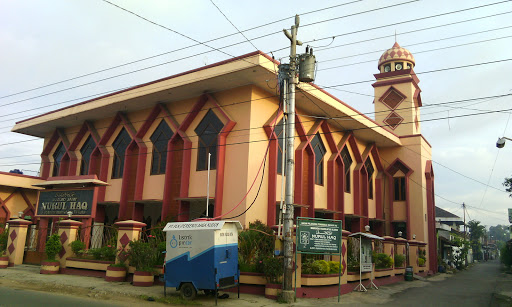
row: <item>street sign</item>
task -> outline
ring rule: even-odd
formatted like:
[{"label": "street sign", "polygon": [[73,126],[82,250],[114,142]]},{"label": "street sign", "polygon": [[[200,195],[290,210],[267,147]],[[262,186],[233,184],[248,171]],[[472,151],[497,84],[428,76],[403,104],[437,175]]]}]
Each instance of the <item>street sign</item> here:
[{"label": "street sign", "polygon": [[340,253],[340,244],[342,237],[342,229],[341,222],[332,221],[310,220],[298,220],[297,234],[298,234],[297,250],[301,252],[326,253],[336,254]]}]

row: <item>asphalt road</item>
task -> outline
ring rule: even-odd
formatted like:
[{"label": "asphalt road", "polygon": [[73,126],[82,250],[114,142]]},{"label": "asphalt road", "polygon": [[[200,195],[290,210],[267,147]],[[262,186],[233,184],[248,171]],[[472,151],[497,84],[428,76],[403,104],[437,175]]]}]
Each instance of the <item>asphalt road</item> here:
[{"label": "asphalt road", "polygon": [[50,306],[54,307],[67,306],[81,306],[100,307],[127,306],[125,305],[117,304],[80,297],[76,297],[54,293],[44,292],[29,290],[0,287],[0,307],[25,307],[29,306],[33,307],[42,306]]},{"label": "asphalt road", "polygon": [[459,272],[452,277],[436,283],[432,283],[424,287],[418,288],[411,288],[399,293],[392,295],[391,301],[382,306],[462,306],[466,307],[475,306],[496,306],[493,302],[493,293],[496,287],[498,277],[500,273],[500,267],[498,261],[480,263],[469,269]]}]

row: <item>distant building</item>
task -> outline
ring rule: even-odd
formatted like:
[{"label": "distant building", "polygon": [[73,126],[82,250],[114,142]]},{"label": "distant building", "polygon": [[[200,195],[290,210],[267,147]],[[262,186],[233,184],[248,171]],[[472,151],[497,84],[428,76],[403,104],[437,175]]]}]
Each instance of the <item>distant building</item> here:
[{"label": "distant building", "polygon": [[[438,254],[445,263],[454,265],[454,254],[460,254],[460,248],[454,245],[454,241],[456,237],[463,239],[464,235],[463,229],[461,232],[460,226],[463,226],[464,224],[460,217],[450,212],[436,206],[435,208],[436,214],[436,228],[438,240]],[[472,250],[469,248],[468,255],[468,261],[469,263],[473,262]]]},{"label": "distant building", "polygon": [[[208,157],[211,153],[211,164],[208,217],[237,218],[244,225],[259,219],[272,226],[278,223],[282,178],[282,125],[283,115],[277,81],[277,62],[264,53],[256,52],[143,84],[18,122],[12,130],[18,133],[43,138],[41,176],[45,181],[37,185],[47,191],[93,191],[92,210],[72,214],[86,225],[104,226],[119,220],[139,220],[153,226],[160,221],[187,221],[206,215]],[[368,224],[374,234],[397,237],[399,232],[408,240],[416,239],[428,244],[427,265],[432,272],[437,270],[434,200],[434,176],[431,157],[431,146],[421,134],[420,111],[422,104],[418,78],[414,72],[415,60],[410,52],[396,44],[383,53],[378,62],[374,88],[375,120],[359,112],[346,103],[312,83],[299,83],[296,95],[295,185],[294,190],[295,216],[318,217],[343,220],[343,229],[353,232],[363,231]],[[36,217],[43,229],[64,214],[49,210]],[[259,170],[268,147],[268,151],[263,174]]]}]

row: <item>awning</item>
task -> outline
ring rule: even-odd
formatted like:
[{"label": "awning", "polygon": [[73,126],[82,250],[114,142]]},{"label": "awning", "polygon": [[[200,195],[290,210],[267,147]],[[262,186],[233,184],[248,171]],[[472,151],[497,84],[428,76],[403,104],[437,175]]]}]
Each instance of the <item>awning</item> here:
[{"label": "awning", "polygon": [[348,236],[351,237],[365,237],[370,239],[383,240],[385,239],[383,238],[372,234],[360,232],[356,232],[358,233],[354,233]]},{"label": "awning", "polygon": [[74,180],[48,180],[41,183],[33,184],[33,186],[46,188],[59,187],[59,188],[66,187],[80,187],[103,186],[108,186],[109,184],[105,182],[98,179],[76,179]]},{"label": "awning", "polygon": [[162,200],[154,199],[150,199],[146,200],[139,200],[127,201],[130,203],[148,204],[162,204]]}]

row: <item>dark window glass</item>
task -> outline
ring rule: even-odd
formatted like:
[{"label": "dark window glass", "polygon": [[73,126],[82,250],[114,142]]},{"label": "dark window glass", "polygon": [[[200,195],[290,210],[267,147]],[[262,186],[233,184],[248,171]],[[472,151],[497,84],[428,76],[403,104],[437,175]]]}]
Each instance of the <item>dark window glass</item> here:
[{"label": "dark window glass", "polygon": [[368,197],[369,199],[373,199],[373,180],[374,168],[371,162],[371,160],[372,159],[368,158],[365,163],[365,167],[367,171],[368,177]]},{"label": "dark window glass", "polygon": [[323,159],[326,152],[326,150],[324,146],[320,136],[318,132],[311,141],[311,145],[313,148],[315,159],[315,183],[321,185],[323,184],[323,179],[324,175],[323,168]]},{"label": "dark window glass", "polygon": [[405,177],[394,177],[394,200],[397,201],[405,201],[406,199],[406,192],[405,181]]},{"label": "dark window glass", "polygon": [[64,147],[62,141],[58,146],[53,155],[54,163],[53,172],[53,176],[58,176],[59,174],[61,163],[62,158],[66,151],[66,150]]},{"label": "dark window glass", "polygon": [[210,109],[195,130],[198,137],[198,144],[197,167],[197,171],[203,170],[207,170],[208,166],[208,154],[211,153],[211,160],[210,169],[216,169],[217,141],[218,134],[219,134],[223,127],[223,124],[211,109]]},{"label": "dark window glass", "polygon": [[92,137],[89,134],[89,136],[84,144],[80,150],[82,157],[81,164],[80,175],[88,175],[91,156],[92,153],[96,145]]},{"label": "dark window glass", "polygon": [[345,192],[350,193],[351,191],[351,181],[350,168],[352,163],[352,159],[348,150],[346,146],[342,151],[341,154],[343,161],[344,165],[345,179]]},{"label": "dark window glass", "polygon": [[123,173],[125,158],[126,150],[131,141],[131,138],[126,130],[123,128],[115,140],[112,145],[114,149],[114,157],[112,174],[112,178],[123,178]]},{"label": "dark window glass", "polygon": [[150,139],[153,144],[152,162],[151,171],[151,175],[161,174],[165,174],[167,155],[167,147],[169,141],[173,135],[172,131],[168,125],[165,120],[162,120],[151,136]]},{"label": "dark window glass", "polygon": [[283,174],[282,163],[283,160],[284,144],[285,143],[283,137],[284,136],[283,132],[284,128],[283,124],[283,120],[282,120],[275,126],[274,130],[276,137],[277,135],[278,142],[277,171],[278,174]]}]

